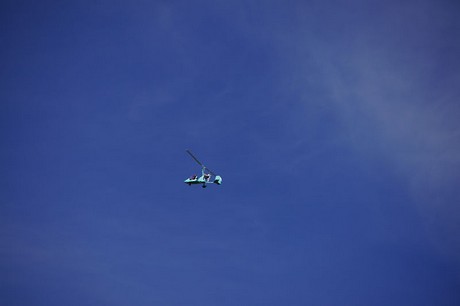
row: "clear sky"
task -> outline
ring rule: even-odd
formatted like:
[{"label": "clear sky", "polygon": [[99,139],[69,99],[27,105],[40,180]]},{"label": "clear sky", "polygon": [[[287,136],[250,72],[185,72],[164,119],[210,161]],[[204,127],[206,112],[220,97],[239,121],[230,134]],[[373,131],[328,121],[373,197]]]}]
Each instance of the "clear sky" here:
[{"label": "clear sky", "polygon": [[[436,0],[342,1],[306,0],[226,1],[37,1],[5,0],[0,3],[0,305],[20,305],[200,305],[293,305],[460,305],[460,8],[458,1]],[[223,178],[223,186],[186,186],[182,180],[201,169],[185,152],[189,147],[204,163]]]}]

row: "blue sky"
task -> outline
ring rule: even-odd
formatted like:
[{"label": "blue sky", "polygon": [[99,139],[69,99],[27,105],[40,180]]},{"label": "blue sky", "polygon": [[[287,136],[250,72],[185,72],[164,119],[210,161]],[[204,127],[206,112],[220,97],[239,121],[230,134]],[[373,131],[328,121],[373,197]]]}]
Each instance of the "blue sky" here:
[{"label": "blue sky", "polygon": [[[456,305],[460,304],[460,191],[460,105],[460,25],[457,2],[453,1],[135,1],[3,1],[0,7],[0,131],[1,135],[0,234],[0,303],[7,305]],[[184,179],[201,170],[185,152],[188,147],[223,180],[223,185],[204,188],[182,184]]]}]

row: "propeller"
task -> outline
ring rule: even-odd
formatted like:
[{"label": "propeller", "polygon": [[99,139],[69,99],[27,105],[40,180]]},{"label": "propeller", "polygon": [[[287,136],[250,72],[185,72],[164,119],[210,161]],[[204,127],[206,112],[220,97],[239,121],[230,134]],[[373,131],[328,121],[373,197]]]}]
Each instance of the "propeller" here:
[{"label": "propeller", "polygon": [[204,165],[193,155],[191,151],[187,149],[186,152],[199,164],[202,168],[207,170],[209,173],[215,176],[215,174],[208,168]]},{"label": "propeller", "polygon": [[199,165],[205,168],[205,166],[193,155],[191,151],[187,149],[186,151]]}]

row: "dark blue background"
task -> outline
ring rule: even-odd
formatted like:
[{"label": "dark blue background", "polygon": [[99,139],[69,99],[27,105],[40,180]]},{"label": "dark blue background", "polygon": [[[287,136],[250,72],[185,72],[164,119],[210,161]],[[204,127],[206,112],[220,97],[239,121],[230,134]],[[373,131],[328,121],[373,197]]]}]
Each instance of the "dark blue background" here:
[{"label": "dark blue background", "polygon": [[[0,304],[9,305],[456,305],[460,304],[460,191],[459,87],[460,73],[459,6],[453,1],[3,1],[0,7],[0,131],[1,135],[0,234]],[[224,181],[222,186],[187,186],[181,181],[201,169],[184,151],[189,148]]]}]

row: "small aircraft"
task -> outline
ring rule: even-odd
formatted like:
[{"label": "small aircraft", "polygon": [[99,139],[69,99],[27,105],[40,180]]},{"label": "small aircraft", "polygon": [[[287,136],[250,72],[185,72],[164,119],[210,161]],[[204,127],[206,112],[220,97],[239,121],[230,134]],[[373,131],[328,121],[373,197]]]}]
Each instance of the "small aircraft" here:
[{"label": "small aircraft", "polygon": [[[214,174],[210,169],[205,166],[192,154],[190,150],[186,150],[186,151],[202,168],[201,173],[202,171],[202,175],[198,178],[197,175],[193,175],[189,178],[184,181],[184,183],[188,184],[190,186],[193,184],[202,184],[202,187],[205,188],[207,187],[207,184],[211,184],[213,183],[221,186],[222,180],[221,176]],[[212,177],[214,177],[213,181]]]}]

